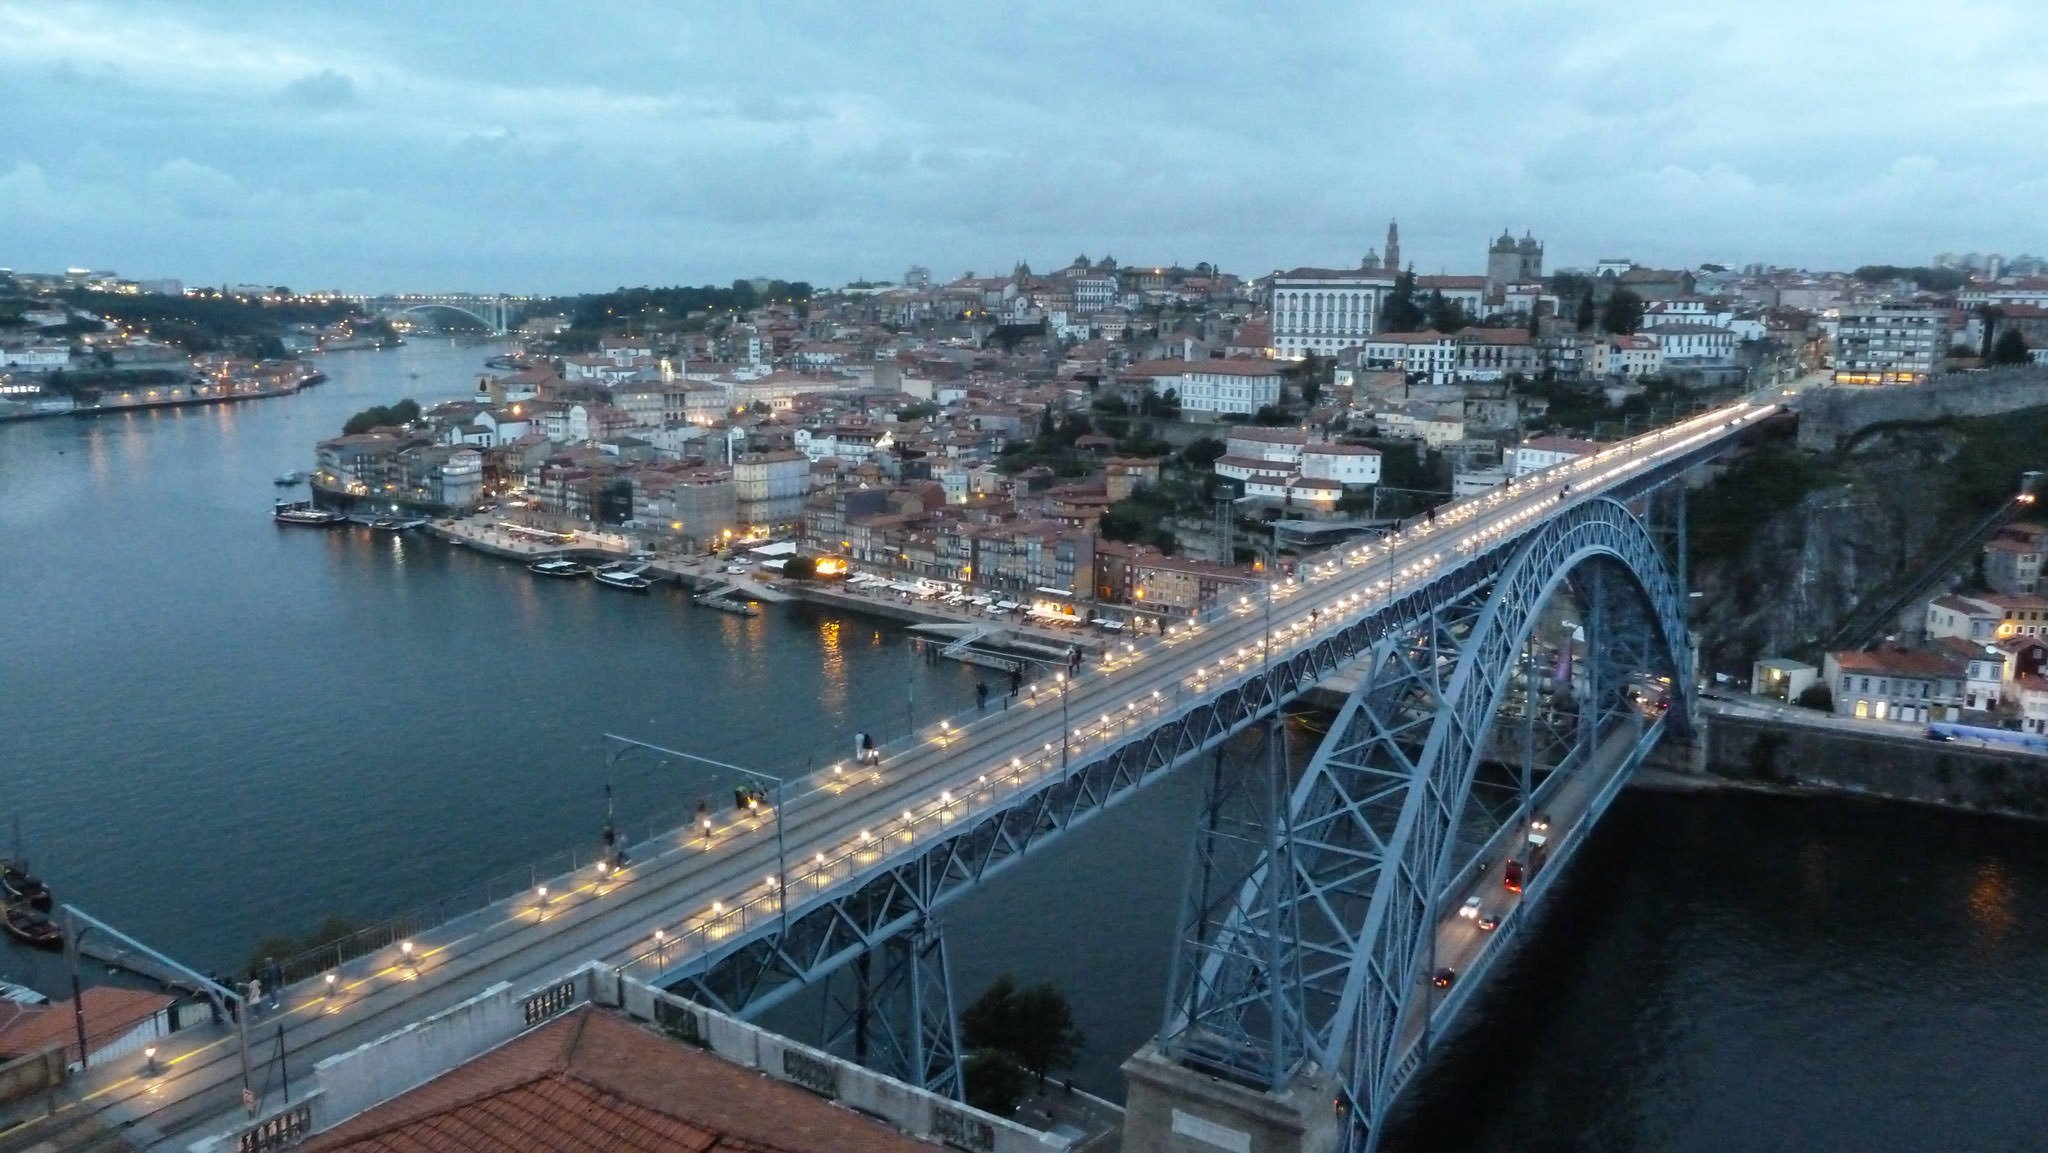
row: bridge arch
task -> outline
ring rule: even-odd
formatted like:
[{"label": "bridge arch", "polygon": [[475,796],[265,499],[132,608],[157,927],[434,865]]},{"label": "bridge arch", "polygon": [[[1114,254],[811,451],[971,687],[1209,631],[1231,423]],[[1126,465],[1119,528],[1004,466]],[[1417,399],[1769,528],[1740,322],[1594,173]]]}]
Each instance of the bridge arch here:
[{"label": "bridge arch", "polygon": [[1691,703],[1683,594],[1651,532],[1623,504],[1594,498],[1561,510],[1525,536],[1495,574],[1378,638],[1364,660],[1368,673],[1351,695],[1291,797],[1269,852],[1233,895],[1197,958],[1185,938],[1167,1023],[1166,1045],[1180,1060],[1264,1089],[1279,1089],[1309,1065],[1336,1077],[1348,1102],[1355,1147],[1375,1145],[1384,1112],[1428,1049],[1427,1032],[1436,1004],[1426,965],[1442,914],[1441,896],[1472,869],[1485,840],[1508,827],[1464,829],[1496,724],[1522,676],[1524,715],[1534,717],[1533,675],[1522,658],[1552,599],[1570,584],[1586,606],[1587,694],[1578,719],[1582,754],[1587,757],[1631,723],[1619,669],[1659,668],[1671,676],[1676,694],[1671,716],[1682,719]]},{"label": "bridge arch", "polygon": [[502,316],[495,320],[479,314],[471,309],[460,305],[430,302],[426,302],[412,305],[387,309],[386,316],[414,315],[438,310],[456,313],[468,317],[489,332],[502,332],[506,326]]}]

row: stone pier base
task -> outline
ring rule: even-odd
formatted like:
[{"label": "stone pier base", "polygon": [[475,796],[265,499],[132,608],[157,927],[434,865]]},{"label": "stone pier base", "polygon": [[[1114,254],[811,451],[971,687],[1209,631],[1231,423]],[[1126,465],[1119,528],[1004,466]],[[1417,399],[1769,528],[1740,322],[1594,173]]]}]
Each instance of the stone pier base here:
[{"label": "stone pier base", "polygon": [[1150,1042],[1122,1066],[1128,1084],[1122,1149],[1127,1153],[1335,1153],[1342,1145],[1344,1117],[1336,1110],[1336,1084],[1318,1069],[1304,1070],[1284,1094],[1265,1093],[1171,1062]]}]

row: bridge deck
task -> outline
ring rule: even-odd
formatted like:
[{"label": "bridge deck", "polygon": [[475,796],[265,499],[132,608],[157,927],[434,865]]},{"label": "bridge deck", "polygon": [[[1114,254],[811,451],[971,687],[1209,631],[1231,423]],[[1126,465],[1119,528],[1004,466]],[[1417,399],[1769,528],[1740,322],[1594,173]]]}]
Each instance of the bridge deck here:
[{"label": "bridge deck", "polygon": [[[586,874],[549,881],[547,897],[527,894],[421,935],[409,964],[394,948],[344,967],[332,998],[317,981],[291,987],[284,1009],[256,1021],[254,1037],[274,1037],[281,1024],[292,1082],[308,1085],[312,1064],[473,994],[496,980],[530,987],[593,957],[649,977],[701,966],[740,940],[775,931],[785,882],[791,918],[930,844],[970,816],[1011,805],[1062,774],[1061,735],[1065,729],[1070,764],[1173,717],[1259,667],[1266,624],[1257,594],[1163,638],[1109,656],[1070,685],[1063,725],[1061,692],[1045,680],[1005,710],[993,699],[989,715],[968,727],[935,726],[892,749],[872,771],[843,766],[794,783],[782,814],[724,819],[708,840],[687,829],[636,848],[634,865],[620,878]],[[1303,563],[1303,580],[1276,587],[1271,626],[1282,656],[1470,556],[1504,547],[1560,506],[1560,487],[1569,484],[1571,501],[1615,490],[1650,468],[1706,451],[1776,409],[1745,404],[1714,412],[1445,508],[1435,519],[1382,542]],[[238,1115],[239,1071],[232,1035],[181,1032],[159,1049],[168,1073],[146,1080],[128,1066],[92,1073],[64,1110],[98,1112],[138,1133],[177,1134],[167,1149],[231,1126]],[[776,820],[787,843],[788,877],[779,877]]]}]

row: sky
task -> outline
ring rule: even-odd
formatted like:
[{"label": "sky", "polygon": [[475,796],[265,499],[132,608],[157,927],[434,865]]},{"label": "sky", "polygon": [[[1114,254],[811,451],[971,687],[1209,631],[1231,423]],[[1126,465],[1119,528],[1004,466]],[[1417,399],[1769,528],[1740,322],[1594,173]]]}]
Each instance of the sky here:
[{"label": "sky", "polygon": [[1619,3],[1129,2],[1018,5],[447,0],[308,2],[0,0],[0,267],[44,271],[76,266],[205,283],[281,283],[301,290],[574,292],[767,276],[820,283],[898,279],[915,263],[942,279],[1112,255],[1125,264],[1210,263],[1251,277],[1295,265],[1352,266],[1400,220],[1404,258],[1422,272],[1481,273],[1487,241],[1507,228],[1545,241],[1548,271],[1617,256],[1660,267],[1760,262],[1806,268],[1928,263],[1937,252],[2048,252],[2048,73],[2034,61],[2048,37],[2048,4],[2030,0]]}]

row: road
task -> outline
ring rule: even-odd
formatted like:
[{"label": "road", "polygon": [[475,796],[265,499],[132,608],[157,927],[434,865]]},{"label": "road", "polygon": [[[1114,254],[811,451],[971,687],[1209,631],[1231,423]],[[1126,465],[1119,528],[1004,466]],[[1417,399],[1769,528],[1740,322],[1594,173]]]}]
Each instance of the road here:
[{"label": "road", "polygon": [[[408,955],[393,947],[337,970],[331,995],[324,981],[305,981],[286,990],[284,1007],[255,1021],[256,1057],[271,1055],[280,1026],[292,1083],[309,1085],[312,1064],[456,1003],[500,980],[527,989],[594,957],[648,978],[779,916],[785,891],[793,913],[837,890],[894,853],[946,834],[963,818],[1010,802],[1104,740],[1121,738],[1259,668],[1268,627],[1265,593],[1251,590],[1237,602],[1155,640],[1114,647],[1073,680],[1044,676],[1007,709],[994,699],[987,716],[938,722],[888,748],[874,769],[840,764],[793,783],[778,812],[728,812],[715,818],[710,836],[690,828],[633,848],[633,866],[611,877],[585,871],[420,935]],[[1719,409],[1441,509],[1434,519],[1386,539],[1305,559],[1294,577],[1272,587],[1272,647],[1281,655],[1468,556],[1511,539],[1569,501],[1587,500],[1650,464],[1734,435],[1777,410],[1774,403],[1743,403]],[[83,1076],[62,1113],[90,1113],[171,1149],[238,1124],[242,1084],[234,1038],[221,1030],[181,1032],[158,1048],[163,1074],[145,1078],[133,1059]],[[32,1135],[18,1126],[0,1131],[0,1150]],[[274,1090],[263,1097],[260,1112],[283,1104]]]}]

